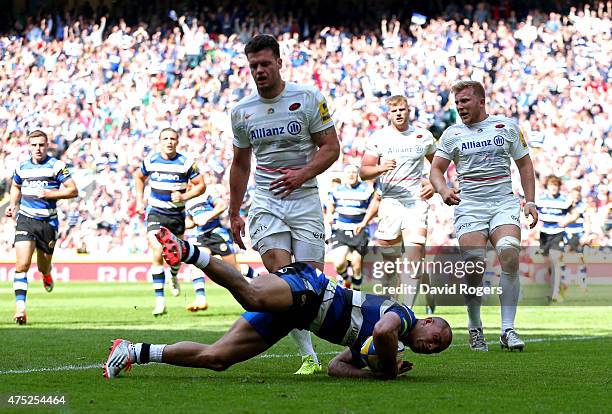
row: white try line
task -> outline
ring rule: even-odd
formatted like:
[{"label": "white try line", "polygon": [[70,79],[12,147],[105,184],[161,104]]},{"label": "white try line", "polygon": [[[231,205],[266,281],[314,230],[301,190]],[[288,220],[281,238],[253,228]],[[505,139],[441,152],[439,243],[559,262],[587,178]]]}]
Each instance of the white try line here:
[{"label": "white try line", "polygon": [[[37,368],[18,370],[10,370],[0,371],[0,375],[23,374],[49,372],[74,371],[79,371],[93,369],[101,369],[104,364],[95,364],[91,365],[68,365],[56,367],[42,368]],[[594,339],[608,339],[611,337],[605,336],[564,336],[562,337],[536,338],[525,339],[526,343],[559,342],[564,341],[596,340]],[[262,354],[255,358],[265,359],[282,358],[299,357],[299,354]],[[321,352],[316,355],[335,355],[339,352]],[[455,344],[450,347],[466,347],[466,344]],[[489,342],[490,345],[496,342]]]}]

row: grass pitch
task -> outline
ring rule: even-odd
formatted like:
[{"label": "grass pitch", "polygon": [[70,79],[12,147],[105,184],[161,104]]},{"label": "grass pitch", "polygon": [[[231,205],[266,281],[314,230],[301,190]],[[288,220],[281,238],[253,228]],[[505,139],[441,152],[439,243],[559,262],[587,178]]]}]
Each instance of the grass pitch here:
[{"label": "grass pitch", "polygon": [[[516,329],[528,343],[524,352],[502,352],[497,343],[500,319],[498,307],[483,307],[483,320],[490,349],[488,353],[472,353],[467,347],[465,310],[461,307],[439,308],[437,314],[448,319],[454,330],[454,343],[448,351],[434,356],[406,354],[406,358],[415,363],[413,371],[395,381],[333,379],[324,374],[303,378],[291,374],[301,365],[295,347],[289,339],[285,339],[258,358],[233,367],[223,373],[155,364],[134,367],[129,374],[111,382],[103,379],[101,367],[112,339],[122,337],[139,342],[166,343],[187,340],[209,343],[219,338],[240,314],[240,307],[226,291],[214,285],[206,286],[210,310],[193,315],[184,310],[193,298],[192,288],[184,283],[182,296],[166,298],[169,314],[159,319],[151,317],[153,298],[151,286],[144,284],[59,283],[50,295],[36,283],[31,283],[28,295],[28,325],[19,327],[11,322],[14,301],[11,285],[3,282],[0,286],[0,412],[190,412],[267,413],[271,412],[318,413],[519,412],[610,412],[610,396],[612,392],[612,307],[519,307]],[[13,407],[7,402],[11,395],[64,395],[67,403],[61,406],[35,405]],[[320,359],[325,365],[341,347],[313,338]],[[423,306],[418,306],[416,315],[423,317]]]}]

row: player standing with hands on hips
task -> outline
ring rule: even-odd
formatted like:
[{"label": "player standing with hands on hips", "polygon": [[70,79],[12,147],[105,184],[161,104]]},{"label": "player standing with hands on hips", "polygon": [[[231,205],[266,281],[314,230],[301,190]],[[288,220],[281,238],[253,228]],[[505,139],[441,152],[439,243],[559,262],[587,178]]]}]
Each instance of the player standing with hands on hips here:
[{"label": "player standing with hands on hips", "polygon": [[[258,91],[241,100],[232,110],[231,119],[234,137],[234,156],[230,172],[230,202],[229,213],[234,240],[241,248],[245,248],[242,239],[245,229],[245,224],[239,213],[249,179],[251,167],[251,153],[255,155],[257,163],[255,174],[256,190],[248,218],[250,235],[254,249],[258,251],[267,270],[273,273],[295,261],[305,262],[323,271],[325,243],[323,215],[315,177],[327,169],[339,158],[339,141],[325,98],[313,87],[283,81],[280,74],[282,63],[278,42],[270,35],[256,35],[245,45],[245,53]],[[309,375],[321,370],[308,331],[293,330],[290,335],[298,344],[303,361],[302,367],[295,373]]]},{"label": "player standing with hands on hips", "polygon": [[[448,128],[441,136],[431,169],[430,180],[447,205],[455,205],[455,228],[464,260],[484,263],[486,243],[490,240],[497,252],[502,268],[500,286],[502,290],[500,298],[502,320],[500,342],[502,348],[523,350],[525,343],[513,329],[520,288],[520,282],[518,273],[520,238],[520,202],[513,194],[510,171],[510,158],[514,159],[519,171],[525,199],[523,210],[525,217],[532,216],[531,229],[536,225],[538,218],[535,201],[535,182],[534,171],[524,134],[515,121],[507,117],[487,115],[484,88],[478,81],[461,81],[452,86],[456,107],[462,122]],[[481,296],[465,295],[468,314],[469,343],[472,350],[489,351],[483,332],[480,314]],[[460,189],[448,188],[444,175],[451,161],[456,164]],[[474,273],[467,276],[468,286],[481,286],[483,274]]]}]

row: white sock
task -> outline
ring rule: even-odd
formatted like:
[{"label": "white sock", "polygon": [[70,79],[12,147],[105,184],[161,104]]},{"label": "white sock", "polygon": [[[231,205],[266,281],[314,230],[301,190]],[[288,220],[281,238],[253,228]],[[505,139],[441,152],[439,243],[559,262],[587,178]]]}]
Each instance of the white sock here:
[{"label": "white sock", "polygon": [[156,305],[162,304],[160,305],[165,305],[165,298],[162,296],[157,296],[155,297],[156,301]]},{"label": "white sock", "polygon": [[20,310],[25,310],[25,301],[21,300],[17,300],[16,303],[16,309],[22,311]]},{"label": "white sock", "polygon": [[150,362],[157,362],[161,363],[162,359],[163,351],[166,346],[166,344],[157,345],[151,344],[150,349]]},{"label": "white sock", "polygon": [[508,328],[513,330],[520,290],[520,279],[517,272],[513,273],[502,271],[501,274],[500,286],[503,292],[500,294],[501,314],[502,323],[501,327],[502,335]]},{"label": "white sock", "polygon": [[295,342],[298,346],[298,349],[302,357],[309,355],[313,357],[315,363],[319,364],[317,356],[313,348],[310,332],[306,330],[293,329],[289,334],[289,335]]},{"label": "white sock", "polygon": [[478,328],[482,328],[482,322],[480,316],[481,301],[481,297],[474,295],[466,295],[465,302],[466,302],[468,317],[468,329]]}]

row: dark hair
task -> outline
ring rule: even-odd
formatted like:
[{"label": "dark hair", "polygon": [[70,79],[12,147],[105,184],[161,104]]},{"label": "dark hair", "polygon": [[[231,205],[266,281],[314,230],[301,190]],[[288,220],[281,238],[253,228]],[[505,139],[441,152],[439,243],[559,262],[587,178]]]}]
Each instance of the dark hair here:
[{"label": "dark hair", "polygon": [[279,44],[273,36],[264,34],[260,34],[253,37],[246,45],[244,49],[245,56],[251,53],[256,53],[265,49],[270,49],[273,53],[275,57],[280,58],[280,51]]}]

